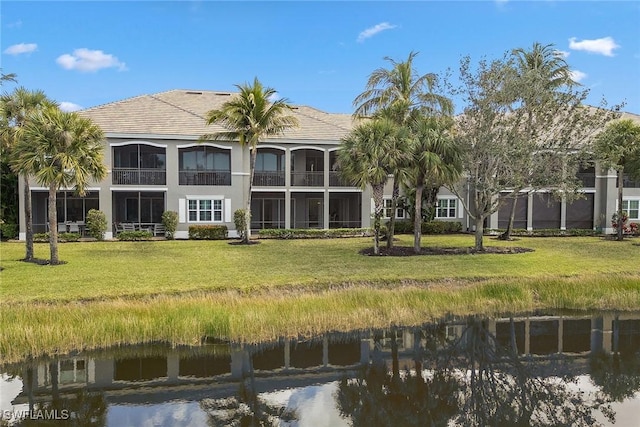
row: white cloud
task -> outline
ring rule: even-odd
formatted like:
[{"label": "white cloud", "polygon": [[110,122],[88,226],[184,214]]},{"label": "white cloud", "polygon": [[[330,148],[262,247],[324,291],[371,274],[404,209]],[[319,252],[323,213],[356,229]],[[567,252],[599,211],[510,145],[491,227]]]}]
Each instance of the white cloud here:
[{"label": "white cloud", "polygon": [[587,74],[581,71],[577,70],[573,70],[571,71],[570,72],[570,76],[572,80],[576,82],[580,82],[586,78],[587,76]]},{"label": "white cloud", "polygon": [[83,107],[77,104],[71,102],[63,101],[61,101],[59,106],[60,110],[64,111],[69,112],[77,111],[83,109]]},{"label": "white cloud", "polygon": [[77,70],[83,72],[94,72],[104,68],[116,68],[120,71],[124,71],[127,70],[125,63],[119,61],[118,58],[110,54],[107,54],[100,50],[92,50],[84,48],[73,50],[73,54],[64,54],[58,57],[56,61],[59,65],[68,70]]},{"label": "white cloud", "polygon": [[11,46],[4,50],[4,54],[16,55],[34,52],[37,48],[37,44],[33,43],[22,43],[16,44]]},{"label": "white cloud", "polygon": [[363,31],[358,35],[357,42],[362,43],[367,39],[383,31],[393,29],[397,27],[396,25],[392,25],[387,22],[383,22],[372,27],[368,28]]},{"label": "white cloud", "polygon": [[558,57],[563,58],[567,58],[570,54],[570,52],[566,51],[558,50],[554,50],[554,54]]},{"label": "white cloud", "polygon": [[621,47],[616,43],[612,37],[606,37],[598,39],[577,41],[575,37],[569,38],[569,48],[576,50],[582,50],[587,52],[592,53],[600,54],[606,56],[614,56],[613,50]]}]

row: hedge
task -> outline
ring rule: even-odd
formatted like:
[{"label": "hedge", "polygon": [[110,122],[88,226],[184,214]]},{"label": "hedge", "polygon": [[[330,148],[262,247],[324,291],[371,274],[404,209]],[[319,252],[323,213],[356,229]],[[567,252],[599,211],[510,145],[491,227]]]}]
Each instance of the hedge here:
[{"label": "hedge", "polygon": [[147,241],[153,239],[153,235],[150,231],[140,230],[135,231],[122,231],[117,234],[117,239],[123,241]]},{"label": "hedge", "polygon": [[[442,221],[435,220],[433,221],[423,222],[421,228],[422,234],[437,234],[458,233],[462,231],[462,223],[458,222]],[[403,221],[396,221],[394,228],[394,234],[413,234],[414,230],[414,226],[412,221],[401,220]]]},{"label": "hedge", "polygon": [[[602,235],[601,231],[589,229],[569,229],[565,230],[557,229],[536,229],[532,230],[520,229],[513,229],[511,233],[512,236],[537,237],[552,237],[575,236],[591,236]],[[484,234],[493,235],[498,235],[502,234],[507,230],[501,229],[486,229]]]},{"label": "hedge", "polygon": [[325,238],[358,237],[364,237],[373,235],[373,230],[369,228],[337,228],[335,229],[263,229],[258,232],[260,238],[291,239]]},{"label": "hedge", "polygon": [[13,223],[4,223],[0,224],[0,238],[5,239],[12,239],[18,236],[18,225]]},{"label": "hedge", "polygon": [[190,225],[188,231],[189,239],[200,240],[222,240],[226,239],[228,234],[228,230],[227,226],[223,225]]},{"label": "hedge", "polygon": [[[79,233],[58,233],[58,243],[72,242],[78,242],[81,236]],[[49,233],[34,233],[34,242],[45,243],[49,243]]]}]

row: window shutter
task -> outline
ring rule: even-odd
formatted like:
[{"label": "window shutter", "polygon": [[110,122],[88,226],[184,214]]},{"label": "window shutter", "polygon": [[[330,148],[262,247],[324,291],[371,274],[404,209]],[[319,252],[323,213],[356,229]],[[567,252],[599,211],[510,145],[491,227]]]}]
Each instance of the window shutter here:
[{"label": "window shutter", "polygon": [[458,218],[461,219],[463,218],[464,209],[463,207],[460,199],[456,199],[456,206],[458,214]]},{"label": "window shutter", "polygon": [[186,199],[182,198],[179,198],[178,203],[178,209],[179,223],[186,223]]},{"label": "window shutter", "polygon": [[224,199],[224,222],[229,223],[231,222],[231,199]]},{"label": "window shutter", "polygon": [[371,207],[370,212],[371,214],[375,214],[375,202],[373,198],[371,198]]}]

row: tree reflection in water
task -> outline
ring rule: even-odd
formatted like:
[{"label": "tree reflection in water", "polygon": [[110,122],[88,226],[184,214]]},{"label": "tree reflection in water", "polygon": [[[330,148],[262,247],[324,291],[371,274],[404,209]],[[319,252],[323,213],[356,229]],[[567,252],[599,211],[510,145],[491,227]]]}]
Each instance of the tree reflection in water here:
[{"label": "tree reflection in water", "polygon": [[215,427],[231,426],[236,427],[272,427],[281,425],[281,421],[289,422],[296,419],[296,414],[286,408],[268,404],[265,400],[259,397],[256,391],[253,363],[250,358],[249,363],[249,378],[245,379],[240,383],[237,394],[223,399],[210,399],[206,398],[200,401],[200,406],[208,417],[208,426]]},{"label": "tree reflection in water", "polygon": [[392,334],[391,345],[392,371],[388,372],[386,362],[378,359],[375,349],[372,364],[365,367],[356,379],[343,379],[336,394],[336,400],[341,414],[350,419],[354,426],[372,425],[379,426],[443,426],[452,425],[469,427],[484,426],[597,426],[596,414],[601,413],[612,422],[614,417],[605,394],[599,391],[587,394],[574,385],[576,378],[560,374],[562,367],[561,359],[548,358],[544,360],[518,356],[515,344],[515,327],[511,320],[511,348],[503,347],[488,328],[486,320],[473,317],[468,319],[456,339],[444,340],[442,327],[415,330],[414,348],[414,370],[406,369],[402,372],[395,368],[399,363],[395,334]]}]

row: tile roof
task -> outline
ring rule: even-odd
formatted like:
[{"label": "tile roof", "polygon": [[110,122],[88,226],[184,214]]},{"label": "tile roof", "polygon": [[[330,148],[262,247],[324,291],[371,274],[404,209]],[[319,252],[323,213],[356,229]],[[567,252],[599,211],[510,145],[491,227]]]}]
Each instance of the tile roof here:
[{"label": "tile roof", "polygon": [[[172,90],[150,95],[143,95],[83,110],[78,113],[84,116],[90,118],[100,126],[105,133],[152,135],[176,135],[194,137],[223,130],[220,126],[205,126],[205,118],[207,111],[218,108],[234,94],[227,92],[184,90]],[[287,131],[284,135],[272,137],[268,139],[321,140],[337,141],[349,132],[352,126],[351,116],[347,114],[335,114],[324,112],[308,106],[295,106],[292,114],[299,120],[299,127]]]}]

